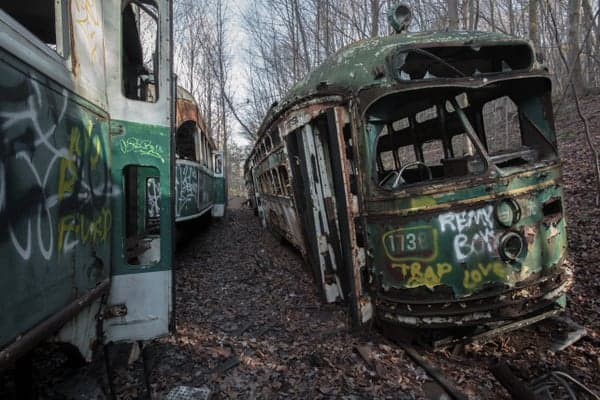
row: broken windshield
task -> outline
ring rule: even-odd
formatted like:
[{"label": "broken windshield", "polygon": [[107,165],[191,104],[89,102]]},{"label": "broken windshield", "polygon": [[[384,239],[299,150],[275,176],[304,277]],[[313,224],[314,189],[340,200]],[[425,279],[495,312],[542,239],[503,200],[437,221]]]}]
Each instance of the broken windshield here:
[{"label": "broken windshield", "polygon": [[502,44],[479,46],[444,46],[429,48],[413,48],[392,52],[388,57],[388,65],[395,79],[403,81],[442,78],[454,78],[462,76],[478,76],[488,74],[494,74],[525,70],[529,69],[534,59],[533,53],[530,46],[524,43],[516,44]]},{"label": "broken windshield", "polygon": [[538,163],[556,160],[555,139],[549,95],[550,91],[549,84],[544,78],[501,81],[476,89],[454,88],[437,88],[397,93],[384,97],[375,103],[367,112],[367,119],[370,136],[374,144],[374,177],[380,186],[389,190],[399,190],[407,185],[479,175],[492,168],[503,174],[511,173]]}]

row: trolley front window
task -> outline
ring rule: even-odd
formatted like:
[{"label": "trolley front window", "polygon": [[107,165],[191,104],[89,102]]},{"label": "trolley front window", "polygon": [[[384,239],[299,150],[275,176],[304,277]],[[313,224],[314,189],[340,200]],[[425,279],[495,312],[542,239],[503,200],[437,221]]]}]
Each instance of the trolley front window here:
[{"label": "trolley front window", "polygon": [[550,86],[543,78],[504,81],[476,89],[454,88],[438,88],[392,94],[381,98],[366,113],[369,136],[373,144],[374,177],[381,188],[391,190],[400,190],[407,186],[479,175],[491,169],[497,170],[499,174],[507,174],[555,161],[557,157],[554,130],[550,105]]}]

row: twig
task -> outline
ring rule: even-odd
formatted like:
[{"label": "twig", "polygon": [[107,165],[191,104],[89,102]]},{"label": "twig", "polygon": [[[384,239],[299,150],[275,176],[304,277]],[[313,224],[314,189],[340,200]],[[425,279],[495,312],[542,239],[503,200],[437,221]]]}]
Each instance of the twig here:
[{"label": "twig", "polygon": [[589,127],[589,123],[587,117],[583,113],[580,107],[579,99],[574,85],[571,78],[570,84],[573,90],[573,94],[577,111],[578,114],[584,125],[585,132],[586,136],[586,140],[592,155],[595,166],[595,170],[597,191],[595,203],[596,207],[600,207],[600,158],[597,151],[594,147]]},{"label": "twig", "polygon": [[[566,63],[565,66],[567,69],[568,74],[567,78],[570,83],[572,80],[572,74],[574,69],[575,63],[579,61],[579,56],[583,53],[584,49],[584,45],[582,44],[579,48],[577,56],[572,60],[570,64],[567,64],[565,58],[562,59]],[[564,96],[570,85],[563,88],[561,94],[558,96],[559,100],[555,107],[556,115],[559,112],[565,97]],[[591,24],[587,31],[583,42],[584,43],[588,40],[592,30],[593,26]],[[598,16],[600,12],[600,8],[594,15],[592,19],[595,20]],[[552,17],[553,22],[555,25],[555,20],[553,15],[551,11],[549,11]],[[558,48],[561,52],[559,43],[557,41]],[[557,32],[555,32],[556,37]]]},{"label": "twig", "polygon": [[[596,207],[600,206],[600,157],[594,147],[589,128],[588,120],[581,110],[576,86],[573,81],[573,77],[571,71],[569,71],[568,81],[567,85],[572,87],[575,103],[578,114],[584,125],[586,136],[586,140],[590,149],[595,165],[595,169],[597,192],[595,203]],[[548,1],[546,1],[549,13],[553,23],[555,40],[557,44],[560,42],[555,18],[549,6]],[[560,46],[558,48],[560,57],[567,68],[569,68],[569,64]],[[595,17],[596,17],[600,11],[600,9],[596,12]],[[575,58],[577,61],[578,57]]]}]

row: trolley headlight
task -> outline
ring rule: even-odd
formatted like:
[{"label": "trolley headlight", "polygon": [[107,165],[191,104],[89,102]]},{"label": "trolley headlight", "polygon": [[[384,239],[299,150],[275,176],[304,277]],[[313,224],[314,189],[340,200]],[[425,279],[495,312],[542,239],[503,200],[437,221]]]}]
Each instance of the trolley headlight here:
[{"label": "trolley headlight", "polygon": [[525,242],[521,235],[515,232],[509,232],[501,237],[499,246],[501,257],[506,261],[512,262],[517,260],[523,253],[525,248]]},{"label": "trolley headlight", "polygon": [[520,208],[518,204],[514,199],[510,198],[506,198],[499,201],[496,205],[495,210],[495,214],[496,218],[501,225],[507,228],[511,227],[519,221],[521,216],[521,212]]}]

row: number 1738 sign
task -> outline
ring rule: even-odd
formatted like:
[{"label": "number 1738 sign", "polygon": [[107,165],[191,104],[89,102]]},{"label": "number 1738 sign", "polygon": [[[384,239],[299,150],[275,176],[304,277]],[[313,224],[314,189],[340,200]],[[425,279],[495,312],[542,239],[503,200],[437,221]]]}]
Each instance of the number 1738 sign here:
[{"label": "number 1738 sign", "polygon": [[418,226],[416,227],[410,227],[387,232],[382,237],[384,247],[387,257],[393,261],[419,260],[422,261],[431,261],[437,258],[437,230],[429,226]]}]

